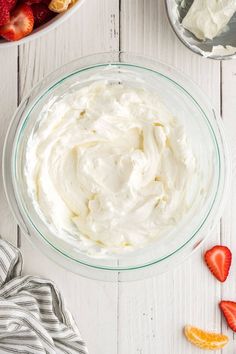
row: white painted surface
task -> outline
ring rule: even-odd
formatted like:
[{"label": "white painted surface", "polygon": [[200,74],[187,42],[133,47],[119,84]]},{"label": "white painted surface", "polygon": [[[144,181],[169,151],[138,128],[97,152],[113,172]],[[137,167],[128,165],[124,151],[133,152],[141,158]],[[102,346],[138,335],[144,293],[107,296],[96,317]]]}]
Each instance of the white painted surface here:
[{"label": "white painted surface", "polygon": [[[0,153],[2,157],[2,155],[4,140],[9,123],[14,112],[17,106],[18,95],[17,92],[17,48],[8,48],[0,51]],[[1,214],[0,223],[0,236],[5,237],[14,244],[16,243],[17,235],[17,227],[14,221],[8,206],[5,195],[3,187],[3,181],[1,177],[0,182],[0,216]]]},{"label": "white painted surface", "polygon": [[[230,335],[231,341],[223,353],[232,354],[234,345],[232,332],[227,327],[222,319],[217,305],[221,298],[236,300],[236,237],[236,226],[234,212],[236,205],[236,191],[233,187],[222,222],[216,229],[200,251],[171,273],[145,280],[131,283],[108,283],[90,280],[72,274],[56,265],[39,252],[21,235],[21,246],[25,263],[24,273],[39,274],[54,280],[63,293],[69,308],[77,321],[91,354],[197,354],[202,352],[188,343],[182,333],[183,326],[188,323],[212,330],[222,330]],[[32,42],[16,48],[5,48],[0,50],[0,152],[2,149],[3,139],[10,118],[19,100],[44,76],[61,65],[80,56],[96,52],[121,49],[152,56],[181,70],[192,77],[209,96],[216,108],[223,111],[223,118],[231,135],[234,179],[236,175],[236,140],[234,136],[236,132],[236,61],[220,63],[204,59],[192,53],[178,41],[167,22],[163,0],[87,0],[79,11],[71,19],[49,34]],[[226,284],[221,285],[209,273],[202,260],[202,255],[207,247],[221,242],[235,250],[234,261],[230,278]],[[0,187],[0,209],[1,213],[0,234],[7,239],[15,243],[17,239],[17,229],[6,203],[1,182]]]}]

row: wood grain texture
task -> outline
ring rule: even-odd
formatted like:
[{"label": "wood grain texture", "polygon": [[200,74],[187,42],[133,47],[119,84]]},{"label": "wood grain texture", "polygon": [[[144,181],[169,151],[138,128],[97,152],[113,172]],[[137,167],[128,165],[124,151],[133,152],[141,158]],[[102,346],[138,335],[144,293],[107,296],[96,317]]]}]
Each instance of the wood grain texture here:
[{"label": "wood grain texture", "polygon": [[[60,66],[78,57],[98,52],[118,50],[119,42],[119,0],[88,0],[72,18],[54,31],[35,41],[20,47],[20,73],[19,92],[20,98],[24,97],[36,83],[46,75]],[[54,280],[63,294],[67,304],[79,326],[83,337],[88,347],[90,354],[117,354],[117,284],[91,280],[75,275],[56,265],[33,247],[23,235],[21,248],[24,259],[24,273],[37,274]]]},{"label": "wood grain texture", "polygon": [[[0,49],[0,146],[1,166],[0,170],[2,171],[2,158],[3,146],[8,126],[14,112],[17,106],[17,47],[15,48]],[[17,226],[10,211],[6,198],[4,190],[3,185],[2,173],[1,172],[0,181],[0,213],[1,217],[0,226],[0,233],[1,237],[15,244],[17,239]]]},{"label": "wood grain texture", "polygon": [[[185,340],[182,332],[184,324],[191,324],[211,330],[221,330],[221,319],[217,304],[221,297],[221,285],[211,276],[202,260],[202,254],[208,246],[220,242],[220,226],[218,226],[201,250],[197,252],[186,262],[173,272],[154,278],[132,284],[120,283],[118,337],[119,353],[139,354],[154,353],[166,354],[173,353],[185,353],[200,354],[201,350],[194,347]],[[204,59],[191,52],[176,38],[168,23],[163,0],[123,0],[121,8],[121,50],[135,52],[153,57],[175,67],[192,78],[207,94],[218,111],[220,111],[220,63]]]},{"label": "wood grain texture", "polygon": [[[233,184],[232,190],[222,222],[212,234],[202,248],[183,264],[179,266],[171,273],[140,281],[128,283],[107,283],[83,278],[70,273],[54,263],[39,252],[23,236],[21,248],[24,258],[24,272],[28,274],[36,274],[53,279],[63,293],[67,303],[77,322],[91,354],[199,354],[203,352],[187,342],[182,333],[183,326],[188,323],[210,330],[222,331],[230,335],[231,341],[223,352],[227,354],[232,354],[235,345],[234,336],[221,317],[217,304],[222,298],[236,301],[236,274],[233,266],[229,281],[222,285],[215,280],[207,270],[202,258],[205,249],[219,242],[229,245],[234,251],[236,247],[234,211],[236,205],[236,190]],[[164,7],[164,0],[87,0],[80,10],[68,21],[52,32],[35,41],[19,47],[0,50],[0,82],[5,84],[0,86],[0,153],[9,119],[17,106],[17,98],[22,99],[38,81],[50,72],[69,61],[81,56],[97,52],[121,49],[151,56],[175,67],[192,78],[206,93],[218,111],[222,111],[224,121],[228,129],[232,148],[233,174],[236,178],[236,146],[234,134],[236,127],[236,102],[235,98],[236,80],[236,66],[235,61],[221,63],[201,58],[184,47],[175,36],[168,23]],[[16,242],[16,227],[5,200],[1,180],[0,189],[0,207],[1,213],[0,234],[13,242]],[[19,51],[19,63],[16,59]],[[235,265],[236,253],[233,259]]]},{"label": "wood grain texture", "polygon": [[[234,215],[236,208],[236,186],[234,182],[236,177],[236,141],[235,137],[236,131],[236,94],[235,96],[236,88],[236,61],[228,61],[222,63],[222,115],[226,130],[227,138],[231,154],[232,172],[232,180],[230,193],[227,200],[226,209],[222,219],[222,242],[232,250],[233,254],[233,260],[230,275],[226,283],[222,287],[222,299],[227,300],[236,301],[236,247],[236,220]],[[224,353],[229,354],[233,353],[235,346],[235,342],[236,338],[234,333],[229,329],[224,319],[222,321],[222,331],[230,337],[230,344],[225,348]]]}]

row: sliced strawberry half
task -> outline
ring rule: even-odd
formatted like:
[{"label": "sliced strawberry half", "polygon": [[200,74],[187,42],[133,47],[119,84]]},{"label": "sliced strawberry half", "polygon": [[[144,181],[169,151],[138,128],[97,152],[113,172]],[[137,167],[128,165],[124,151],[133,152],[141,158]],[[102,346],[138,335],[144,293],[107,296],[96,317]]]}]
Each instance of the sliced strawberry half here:
[{"label": "sliced strawberry half", "polygon": [[219,246],[217,245],[212,248],[205,253],[205,260],[208,267],[212,273],[219,281],[224,282],[227,278],[231,264],[232,256],[231,251],[225,246]]},{"label": "sliced strawberry half", "polygon": [[10,20],[10,14],[8,5],[6,1],[7,0],[0,0],[0,26],[7,24]]},{"label": "sliced strawberry half", "polygon": [[34,24],[34,18],[32,10],[28,5],[24,4],[22,4],[15,8],[12,12],[10,17],[10,21],[5,25],[0,27],[0,35],[6,39],[10,41],[15,41],[20,39],[28,35],[32,32]]},{"label": "sliced strawberry half", "polygon": [[55,16],[55,15],[56,14],[49,10],[48,6],[45,4],[42,3],[38,4],[32,4],[31,8],[32,8],[33,13],[34,17],[34,26],[35,28],[45,23],[51,19]]},{"label": "sliced strawberry half", "polygon": [[221,301],[219,305],[224,315],[229,327],[235,332],[236,332],[236,302],[228,301]]}]

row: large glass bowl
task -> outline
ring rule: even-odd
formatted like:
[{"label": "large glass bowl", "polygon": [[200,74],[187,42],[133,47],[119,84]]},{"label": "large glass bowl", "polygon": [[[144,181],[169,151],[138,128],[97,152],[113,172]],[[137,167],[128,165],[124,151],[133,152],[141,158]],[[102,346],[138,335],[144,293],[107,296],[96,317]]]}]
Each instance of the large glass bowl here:
[{"label": "large glass bowl", "polygon": [[[183,75],[172,68],[154,60],[128,53],[106,53],[98,54],[79,59],[64,66],[48,76],[35,87],[26,99],[22,102],[14,116],[9,128],[5,143],[3,163],[3,170],[5,189],[10,206],[22,230],[35,245],[52,259],[61,265],[73,271],[93,278],[111,280],[131,280],[161,272],[173,268],[190,254],[207,236],[222,214],[223,203],[228,191],[229,170],[228,155],[222,125],[209,100],[200,88]],[[124,83],[135,86],[142,86],[157,92],[161,100],[168,108],[182,123],[185,127],[188,138],[197,160],[201,173],[201,185],[204,191],[201,200],[197,205],[182,221],[177,227],[173,227],[168,233],[146,247],[123,255],[119,255],[103,258],[93,258],[78,250],[75,246],[53,234],[36,212],[28,195],[24,172],[25,152],[28,139],[33,129],[37,129],[36,122],[40,113],[47,102],[53,97],[58,99],[66,92],[71,92],[96,80],[107,80],[113,83]]]}]

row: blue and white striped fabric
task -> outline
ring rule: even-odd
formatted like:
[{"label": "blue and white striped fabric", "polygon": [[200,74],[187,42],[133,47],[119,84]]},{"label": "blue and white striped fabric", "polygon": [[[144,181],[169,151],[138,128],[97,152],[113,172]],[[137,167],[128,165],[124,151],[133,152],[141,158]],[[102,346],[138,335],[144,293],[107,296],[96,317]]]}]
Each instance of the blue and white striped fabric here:
[{"label": "blue and white striped fabric", "polygon": [[22,262],[22,257],[20,251],[7,242],[0,239],[0,354],[17,354],[15,353],[30,354],[87,354],[88,352],[84,343],[70,313],[66,309],[62,298],[58,290],[52,282],[35,276],[21,276]]}]

